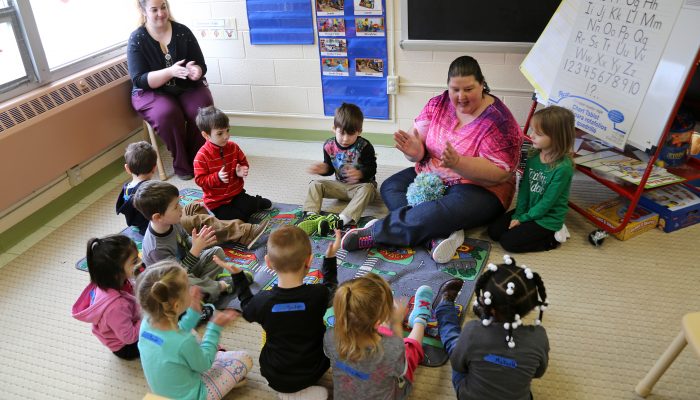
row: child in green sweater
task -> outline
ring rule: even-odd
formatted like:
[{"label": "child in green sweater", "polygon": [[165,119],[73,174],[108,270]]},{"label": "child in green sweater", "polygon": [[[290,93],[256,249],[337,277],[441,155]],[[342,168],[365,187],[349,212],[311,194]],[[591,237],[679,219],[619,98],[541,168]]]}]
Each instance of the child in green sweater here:
[{"label": "child in green sweater", "polygon": [[532,150],[528,157],[527,164],[520,183],[516,208],[506,213],[489,226],[488,233],[492,240],[499,241],[504,249],[509,252],[519,253],[552,250],[565,241],[569,234],[564,222],[568,207],[568,198],[574,170],[574,164],[571,156],[575,137],[575,118],[570,110],[557,106],[551,106],[538,111],[533,115],[531,132]]}]

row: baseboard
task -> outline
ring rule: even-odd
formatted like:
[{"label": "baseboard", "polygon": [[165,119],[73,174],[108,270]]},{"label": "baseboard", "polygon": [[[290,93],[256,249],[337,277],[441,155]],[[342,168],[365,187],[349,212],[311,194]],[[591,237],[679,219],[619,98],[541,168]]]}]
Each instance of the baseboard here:
[{"label": "baseboard", "polygon": [[[294,141],[303,141],[322,142],[329,138],[332,134],[331,130],[313,130],[299,129],[277,128],[261,127],[239,126],[231,126],[230,131],[235,141],[236,136],[242,137],[261,138],[265,138]],[[394,147],[393,135],[367,132],[363,132],[362,136],[369,140],[375,146],[387,146]]]}]

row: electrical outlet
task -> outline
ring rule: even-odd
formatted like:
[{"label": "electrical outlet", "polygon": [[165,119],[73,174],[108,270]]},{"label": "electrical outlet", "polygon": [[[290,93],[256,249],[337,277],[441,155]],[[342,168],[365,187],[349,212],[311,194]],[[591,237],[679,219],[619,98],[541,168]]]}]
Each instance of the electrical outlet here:
[{"label": "electrical outlet", "polygon": [[399,76],[387,76],[387,94],[393,95],[397,95],[399,90]]},{"label": "electrical outlet", "polygon": [[69,180],[69,184],[72,186],[76,186],[81,183],[83,181],[80,168],[79,166],[75,166],[67,171],[67,175]]}]

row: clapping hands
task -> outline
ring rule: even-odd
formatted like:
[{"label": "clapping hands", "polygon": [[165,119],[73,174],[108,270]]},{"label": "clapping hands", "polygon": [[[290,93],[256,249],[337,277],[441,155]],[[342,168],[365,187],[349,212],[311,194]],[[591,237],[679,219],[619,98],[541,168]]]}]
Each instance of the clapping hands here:
[{"label": "clapping hands", "polygon": [[444,150],[442,154],[441,167],[453,169],[459,162],[461,156],[454,148],[449,141],[448,141]]},{"label": "clapping hands", "polygon": [[205,225],[197,232],[196,228],[192,230],[192,247],[190,251],[193,255],[198,256],[201,252],[204,249],[215,244],[217,240],[216,238],[214,229],[210,227]]},{"label": "clapping hands", "polygon": [[330,168],[328,164],[322,162],[318,162],[311,165],[306,171],[310,174],[323,175],[328,173]]},{"label": "clapping hands", "polygon": [[416,129],[413,129],[411,134],[401,130],[394,133],[395,147],[401,151],[410,160],[417,161],[422,158],[423,148],[423,143]]},{"label": "clapping hands", "polygon": [[195,64],[195,61],[191,61],[185,64],[185,60],[181,60],[174,63],[169,69],[173,78],[184,79],[189,79],[195,81],[200,79],[202,75],[202,71],[201,67]]},{"label": "clapping hands", "polygon": [[191,80],[195,81],[200,79],[202,75],[202,71],[201,67],[195,64],[195,61],[190,61],[185,66],[188,72],[187,78]]},{"label": "clapping hands", "polygon": [[345,179],[346,182],[350,184],[354,184],[359,183],[363,176],[363,175],[362,171],[352,166],[349,165],[344,167],[343,172]]},{"label": "clapping hands", "polygon": [[326,258],[330,258],[335,257],[337,252],[340,248],[341,244],[341,232],[339,229],[335,229],[335,240],[331,243],[329,244],[325,254]]},{"label": "clapping hands", "polygon": [[248,176],[249,171],[249,167],[244,165],[238,164],[235,169],[236,171],[236,175],[241,178],[244,178]]}]

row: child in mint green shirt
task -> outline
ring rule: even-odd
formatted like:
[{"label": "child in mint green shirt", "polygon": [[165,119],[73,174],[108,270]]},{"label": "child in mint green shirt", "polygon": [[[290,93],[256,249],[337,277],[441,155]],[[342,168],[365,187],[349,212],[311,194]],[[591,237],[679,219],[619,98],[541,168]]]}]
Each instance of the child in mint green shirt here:
[{"label": "child in mint green shirt", "polygon": [[[136,292],[143,311],[147,314],[141,324],[138,348],[141,354],[141,362],[146,379],[152,392],[161,396],[176,399],[220,399],[235,387],[241,384],[252,367],[252,357],[243,351],[217,351],[221,328],[239,316],[234,310],[216,313],[207,326],[201,344],[192,333],[201,316],[201,292],[197,286],[190,287],[185,269],[173,261],[162,261],[147,268],[138,278]],[[178,323],[178,318],[184,311],[184,314]]]},{"label": "child in mint green shirt", "polygon": [[491,239],[500,242],[503,249],[509,252],[519,253],[551,250],[565,242],[569,234],[564,222],[568,209],[568,201],[574,166],[571,156],[575,135],[575,121],[573,113],[564,107],[551,106],[534,113],[532,120],[531,140],[533,149],[529,155],[519,188],[516,208],[506,213],[489,226],[488,233]]}]

